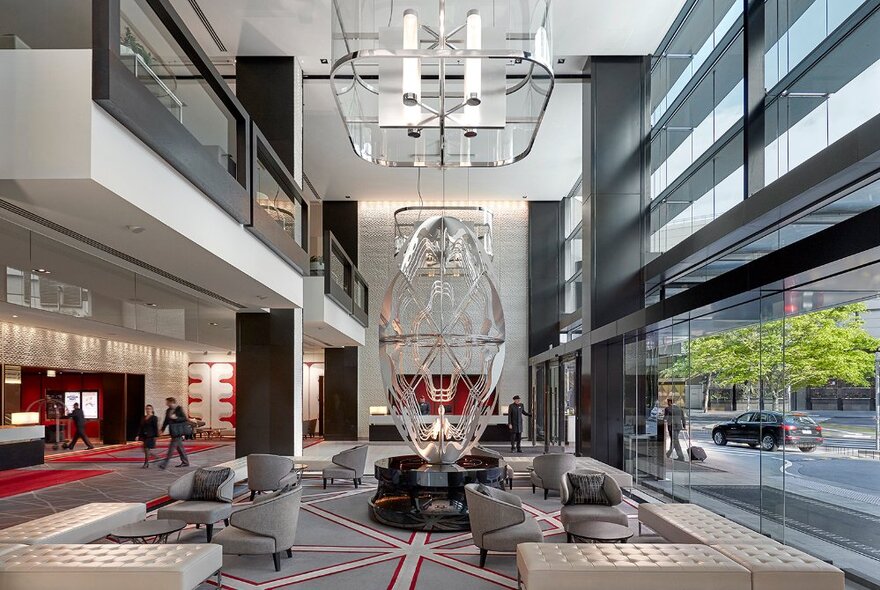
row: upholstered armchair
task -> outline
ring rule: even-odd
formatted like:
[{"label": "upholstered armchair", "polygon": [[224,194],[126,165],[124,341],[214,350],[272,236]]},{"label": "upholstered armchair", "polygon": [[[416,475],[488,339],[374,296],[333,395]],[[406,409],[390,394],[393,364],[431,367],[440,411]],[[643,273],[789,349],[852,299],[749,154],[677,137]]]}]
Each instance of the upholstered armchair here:
[{"label": "upholstered armchair", "polygon": [[[201,469],[188,473],[171,484],[168,491],[169,497],[177,502],[158,510],[156,518],[180,520],[190,524],[205,525],[208,543],[212,540],[214,523],[222,520],[227,523],[232,511],[233,490],[235,477],[234,471],[227,467],[213,467]],[[196,481],[197,474],[203,476],[204,472],[215,473],[211,488],[205,488]]]},{"label": "upholstered armchair", "polygon": [[[476,445],[470,449],[469,455],[483,457],[489,457],[503,460],[504,458],[502,454],[494,450],[483,447],[479,445]],[[508,489],[512,489],[513,485],[514,471],[512,466],[506,463],[506,469],[505,478]]]},{"label": "upholstered armchair", "polygon": [[488,551],[515,551],[519,543],[543,541],[543,534],[539,525],[535,519],[524,511],[520,498],[512,493],[478,484],[469,484],[465,486],[465,491],[472,534],[474,543],[480,550],[480,567],[484,567]]},{"label": "upholstered armchair", "polygon": [[281,570],[280,560],[285,551],[288,557],[292,557],[292,547],[294,543],[301,503],[302,487],[298,485],[295,489],[284,490],[258,497],[253,503],[233,512],[229,520],[231,524],[216,535],[214,542],[223,546],[223,554],[244,555],[257,555],[272,554],[276,572]]},{"label": "upholstered armchair", "polygon": [[[622,501],[622,492],[615,480],[599,471],[587,469],[577,469],[570,472],[576,474],[598,474],[605,475],[602,490],[608,501],[608,505],[598,504],[573,504],[574,492],[567,472],[562,475],[559,483],[561,500],[563,505],[560,514],[560,521],[567,530],[570,524],[583,521],[599,521],[617,524],[624,526],[629,526],[628,519],[625,513],[618,508]],[[569,534],[569,543],[571,539]]]},{"label": "upholstered armchair", "polygon": [[350,449],[343,451],[332,457],[332,461],[333,465],[324,468],[322,473],[324,490],[326,489],[328,478],[333,485],[335,479],[352,479],[356,489],[361,482],[366,467],[366,463],[368,448],[366,445],[359,445]]},{"label": "upholstered armchair", "polygon": [[247,456],[248,487],[251,492],[250,498],[253,502],[255,494],[270,491],[276,491],[289,484],[295,486],[298,482],[298,474],[293,472],[294,461],[287,457],[268,454],[251,454]]},{"label": "upholstered armchair", "polygon": [[552,453],[538,456],[533,459],[532,470],[530,476],[532,487],[532,492],[535,493],[537,487],[544,489],[544,499],[548,499],[548,494],[550,490],[559,491],[560,479],[563,474],[575,468],[576,460],[573,454]]}]

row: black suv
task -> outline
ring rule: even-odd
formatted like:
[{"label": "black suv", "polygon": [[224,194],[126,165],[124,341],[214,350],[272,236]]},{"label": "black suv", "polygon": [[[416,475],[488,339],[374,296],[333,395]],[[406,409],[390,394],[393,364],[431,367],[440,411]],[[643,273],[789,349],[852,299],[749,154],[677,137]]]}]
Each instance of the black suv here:
[{"label": "black suv", "polygon": [[823,443],[822,428],[810,417],[800,414],[787,414],[769,411],[745,412],[733,420],[716,425],[712,431],[712,438],[716,445],[725,445],[729,442],[745,443],[754,448],[759,446],[766,451],[775,451],[779,446],[788,445],[796,446],[803,452],[812,452]]}]

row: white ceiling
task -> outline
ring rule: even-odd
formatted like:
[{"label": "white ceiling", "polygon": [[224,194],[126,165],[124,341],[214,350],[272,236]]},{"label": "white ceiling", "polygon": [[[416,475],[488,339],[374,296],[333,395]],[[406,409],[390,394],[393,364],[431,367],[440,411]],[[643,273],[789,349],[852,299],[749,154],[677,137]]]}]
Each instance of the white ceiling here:
[{"label": "white ceiling", "polygon": [[[410,169],[389,169],[367,163],[355,157],[326,79],[330,66],[319,63],[322,58],[330,59],[330,0],[198,0],[201,8],[228,51],[220,51],[191,6],[191,0],[171,1],[207,52],[224,73],[233,73],[235,55],[279,55],[298,56],[309,79],[305,88],[305,109],[304,170],[322,199],[337,200],[349,195],[356,200],[416,200],[417,171]],[[496,169],[450,170],[446,173],[446,199],[504,200],[526,196],[531,200],[559,200],[567,194],[581,172],[582,85],[580,81],[559,79],[531,154],[520,163]],[[555,55],[566,63],[554,65],[557,74],[580,74],[588,55],[648,55],[655,49],[686,0],[553,0],[552,30]],[[431,170],[422,172],[422,194],[426,201],[441,199],[441,172]]]}]

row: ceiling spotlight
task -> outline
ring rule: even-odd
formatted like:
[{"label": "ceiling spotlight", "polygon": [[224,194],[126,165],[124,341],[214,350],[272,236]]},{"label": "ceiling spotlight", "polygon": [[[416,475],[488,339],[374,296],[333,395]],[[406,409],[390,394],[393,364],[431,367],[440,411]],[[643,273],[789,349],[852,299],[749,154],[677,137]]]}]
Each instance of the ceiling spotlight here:
[{"label": "ceiling spotlight", "polygon": [[217,326],[220,325],[216,322],[210,322],[209,325],[213,326]]},{"label": "ceiling spotlight", "polygon": [[231,350],[227,352],[227,356],[231,356],[233,354]]},{"label": "ceiling spotlight", "polygon": [[51,271],[44,268],[36,268],[31,270],[33,272],[41,274],[47,274],[45,275],[51,274]]},{"label": "ceiling spotlight", "polygon": [[561,64],[565,64],[566,59],[564,58],[559,58],[557,61],[557,63],[561,65]]},{"label": "ceiling spotlight", "polygon": [[145,231],[145,228],[141,226],[135,225],[126,225],[126,227],[130,232],[135,234],[139,234]]},{"label": "ceiling spotlight", "polygon": [[528,198],[527,195],[523,195],[522,197],[523,199],[527,199]]},{"label": "ceiling spotlight", "polygon": [[351,199],[351,195],[345,195],[346,200],[347,199]]},{"label": "ceiling spotlight", "polygon": [[514,61],[515,64],[521,64],[522,62],[522,58],[515,58]]},{"label": "ceiling spotlight", "polygon": [[146,303],[145,305],[153,308],[158,307],[158,304],[154,303]]},{"label": "ceiling spotlight", "polygon": [[327,58],[321,58],[320,61],[320,63],[326,65],[329,63]]},{"label": "ceiling spotlight", "polygon": [[471,139],[477,136],[477,133],[475,129],[471,128],[466,128],[464,131],[464,137]]},{"label": "ceiling spotlight", "polygon": [[14,318],[14,319],[19,317],[19,316],[14,314],[10,317]]},{"label": "ceiling spotlight", "polygon": [[410,128],[407,133],[410,138],[412,138],[416,139],[421,137],[421,128]]}]

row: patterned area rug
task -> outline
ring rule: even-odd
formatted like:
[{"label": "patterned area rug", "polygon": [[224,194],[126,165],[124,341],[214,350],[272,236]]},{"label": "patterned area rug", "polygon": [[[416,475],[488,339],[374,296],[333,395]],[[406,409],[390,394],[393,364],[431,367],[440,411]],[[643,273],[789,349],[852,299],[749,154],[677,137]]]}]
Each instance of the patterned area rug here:
[{"label": "patterned area rug", "polygon": [[108,470],[67,470],[63,471],[53,470],[40,471],[28,469],[14,469],[0,472],[0,498],[6,498],[34,491],[110,473]]},{"label": "patterned area rug", "polygon": [[[107,448],[99,448],[66,454],[62,453],[47,457],[47,462],[71,463],[143,463],[143,452],[141,443],[134,442]],[[186,441],[184,445],[187,454],[194,454],[221,447],[223,443],[217,443]],[[168,439],[158,441],[154,453],[157,457],[151,461],[158,461],[166,455],[168,448]],[[176,455],[173,459],[177,459]]]},{"label": "patterned area rug", "polygon": [[[415,532],[387,527],[372,520],[367,503],[376,486],[368,484],[357,490],[350,486],[339,485],[322,491],[320,480],[307,478],[304,483],[304,495],[292,559],[283,558],[281,572],[274,572],[271,556],[224,556],[224,588],[242,590],[296,588],[306,590],[411,590],[516,588],[515,554],[490,553],[484,569],[479,568],[479,550],[473,545],[470,533],[435,533]],[[553,496],[545,502],[541,493],[532,495],[530,489],[514,488],[514,492],[523,497],[525,509],[539,521],[547,542],[565,542],[564,531],[558,519],[559,499]],[[186,529],[179,540],[190,543],[205,542],[204,529]],[[636,509],[625,504],[624,509],[634,518]],[[199,590],[206,590],[216,586],[206,582]]]}]

